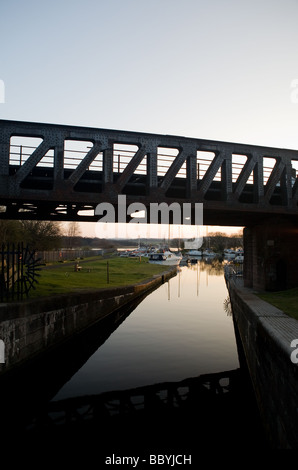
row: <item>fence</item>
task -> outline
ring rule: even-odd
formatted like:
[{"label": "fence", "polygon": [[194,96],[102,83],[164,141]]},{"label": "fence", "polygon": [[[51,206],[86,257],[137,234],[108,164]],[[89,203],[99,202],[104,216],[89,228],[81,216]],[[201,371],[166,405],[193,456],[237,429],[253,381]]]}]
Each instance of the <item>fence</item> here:
[{"label": "fence", "polygon": [[12,244],[2,245],[0,253],[0,301],[19,300],[23,299],[24,295],[28,296],[30,290],[37,281],[39,261],[34,252],[29,250],[28,246],[24,247],[23,243],[16,244],[18,245]]},{"label": "fence", "polygon": [[93,256],[102,255],[104,250],[100,249],[94,250],[71,250],[61,249],[63,250],[43,251],[35,251],[35,259],[40,259],[42,263],[61,262],[69,260],[72,260],[80,258],[84,258]]}]

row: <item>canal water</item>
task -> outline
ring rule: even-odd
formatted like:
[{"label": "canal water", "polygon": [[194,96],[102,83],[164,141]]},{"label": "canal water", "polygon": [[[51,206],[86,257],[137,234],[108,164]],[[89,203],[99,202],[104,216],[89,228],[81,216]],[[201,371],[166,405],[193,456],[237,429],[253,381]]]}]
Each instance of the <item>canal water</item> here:
[{"label": "canal water", "polygon": [[150,455],[191,455],[192,463],[197,469],[204,453],[209,459],[217,455],[231,457],[240,449],[253,453],[267,448],[248,373],[243,362],[234,326],[224,275],[223,262],[216,260],[200,260],[193,264],[179,267],[177,274],[139,301],[75,338],[72,342],[38,363],[8,390],[3,408],[7,415],[11,435],[18,436],[28,451],[34,453],[37,445],[49,458],[57,455],[58,451],[74,456],[79,451],[85,457],[95,453],[99,468],[115,468],[105,461],[112,456],[139,456],[143,468]]},{"label": "canal water", "polygon": [[[247,370],[240,365],[239,352],[224,274],[223,261],[215,260],[200,260],[196,263],[180,267],[176,275],[144,298],[115,330],[58,391],[51,401],[52,407],[64,403],[76,402],[89,403],[88,397],[106,397],[105,403],[116,404],[116,416],[121,408],[121,397],[126,400],[122,408],[122,417],[107,426],[106,438],[101,449],[105,455],[109,448],[112,453],[117,449],[124,456],[129,447],[131,453],[148,452],[149,447],[153,453],[189,453],[198,462],[205,451],[210,457],[216,449],[231,455],[236,449],[254,450],[258,451],[266,447],[255,400]],[[91,432],[92,438],[101,435],[96,425]],[[154,403],[145,414],[148,402],[153,403],[151,389],[155,390]],[[140,404],[139,417],[135,411]],[[169,404],[169,396],[176,396]],[[126,390],[130,399],[123,395]]]},{"label": "canal water", "polygon": [[230,310],[228,306],[228,295],[223,274],[223,265],[217,261],[210,262],[198,261],[199,263],[180,267],[178,274],[146,297],[99,349],[95,352],[79,371],[63,386],[54,399],[58,400],[80,395],[97,394],[112,390],[123,390],[168,381],[176,381],[209,373],[214,373],[239,368],[239,363],[233,324]]}]

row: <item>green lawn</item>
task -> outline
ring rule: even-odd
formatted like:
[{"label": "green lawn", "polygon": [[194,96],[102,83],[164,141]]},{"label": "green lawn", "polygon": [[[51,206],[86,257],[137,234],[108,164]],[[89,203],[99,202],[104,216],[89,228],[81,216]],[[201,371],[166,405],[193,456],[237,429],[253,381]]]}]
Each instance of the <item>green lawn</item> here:
[{"label": "green lawn", "polygon": [[[168,267],[157,265],[152,265],[148,263],[148,259],[144,258],[128,258],[112,257],[108,259],[103,259],[100,257],[90,259],[80,260],[45,267],[41,267],[40,275],[34,289],[30,289],[29,298],[34,298],[51,295],[74,292],[74,291],[104,288],[134,284],[151,277],[155,274],[165,271]],[[74,268],[76,261],[81,267],[81,271],[75,272]],[[107,272],[109,270],[109,283]]]},{"label": "green lawn", "polygon": [[269,303],[275,306],[293,318],[298,319],[298,288],[297,288],[276,292],[271,292],[259,294],[259,297]]}]

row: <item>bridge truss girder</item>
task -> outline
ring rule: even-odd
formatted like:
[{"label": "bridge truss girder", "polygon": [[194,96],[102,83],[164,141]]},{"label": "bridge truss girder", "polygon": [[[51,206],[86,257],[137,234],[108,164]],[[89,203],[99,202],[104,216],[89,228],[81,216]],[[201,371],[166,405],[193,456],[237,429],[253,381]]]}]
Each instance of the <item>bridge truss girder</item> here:
[{"label": "bridge truss girder", "polygon": [[[293,173],[293,162],[298,162],[298,151],[174,136],[81,127],[1,120],[0,126],[0,219],[31,219],[97,221],[98,217],[94,213],[97,203],[108,202],[117,207],[119,195],[126,195],[128,205],[136,201],[141,202],[149,209],[151,203],[204,203],[204,223],[210,225],[229,225],[240,226],[255,223],[268,215],[282,215],[292,218],[298,214],[298,182]],[[89,146],[83,150],[66,149],[69,142]],[[271,159],[274,163],[266,179],[264,159]],[[243,157],[243,162],[235,165],[234,156]],[[26,143],[39,138],[38,144],[24,145],[22,138]]]}]

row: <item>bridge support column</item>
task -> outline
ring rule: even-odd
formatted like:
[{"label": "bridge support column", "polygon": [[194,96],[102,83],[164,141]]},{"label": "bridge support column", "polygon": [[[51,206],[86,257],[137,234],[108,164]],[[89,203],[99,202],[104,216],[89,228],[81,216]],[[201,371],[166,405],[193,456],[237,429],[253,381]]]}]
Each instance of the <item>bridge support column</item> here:
[{"label": "bridge support column", "polygon": [[264,220],[261,224],[244,228],[244,249],[245,253],[244,266],[244,285],[258,290],[277,291],[294,287],[298,287],[298,225],[283,218],[273,218]]},{"label": "bridge support column", "polygon": [[245,256],[245,260],[243,270],[244,285],[249,288],[253,287],[253,231],[251,228],[245,227],[243,231],[243,243]]}]

